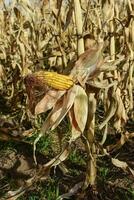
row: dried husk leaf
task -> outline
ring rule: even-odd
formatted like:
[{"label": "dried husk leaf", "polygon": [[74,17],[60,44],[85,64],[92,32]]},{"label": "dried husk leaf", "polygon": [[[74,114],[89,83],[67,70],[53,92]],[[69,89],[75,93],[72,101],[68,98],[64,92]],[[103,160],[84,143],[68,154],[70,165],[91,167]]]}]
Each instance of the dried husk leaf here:
[{"label": "dried husk leaf", "polygon": [[69,117],[71,125],[71,135],[70,142],[74,141],[81,136],[82,133],[79,127],[75,118],[74,112],[74,108],[72,107],[69,112]]},{"label": "dried husk leaf", "polygon": [[66,96],[64,96],[63,104],[62,109],[62,111],[56,121],[52,128],[52,130],[56,128],[58,125],[68,112],[72,106],[74,102],[74,100],[77,94],[78,89],[76,85],[75,85],[67,92]]},{"label": "dried husk leaf", "polygon": [[35,108],[35,114],[37,115],[47,111],[51,109],[55,104],[60,97],[64,95],[65,91],[49,90],[45,95],[41,101],[39,102],[38,103]]},{"label": "dried husk leaf", "polygon": [[74,80],[78,81],[82,86],[84,86],[87,80],[91,78],[91,79],[95,76],[99,74],[101,70],[100,67],[101,66],[103,61],[102,56],[102,52],[101,54],[103,44],[102,43],[98,46],[93,48],[90,48],[87,50],[81,55],[80,56],[78,60],[75,64],[75,65],[70,74],[73,79]]},{"label": "dried husk leaf", "polygon": [[64,95],[64,98],[60,98],[56,103],[53,109],[50,113],[46,120],[43,124],[41,131],[44,135],[46,131],[51,128],[51,130],[55,129],[66,115],[72,106],[74,102],[75,97],[77,93],[77,86],[74,85],[67,93],[68,94]]},{"label": "dried husk leaf", "polygon": [[82,87],[78,86],[77,87],[77,92],[74,102],[74,111],[75,119],[81,131],[82,134],[84,130],[86,125],[88,113],[88,99],[87,95],[85,91]]}]

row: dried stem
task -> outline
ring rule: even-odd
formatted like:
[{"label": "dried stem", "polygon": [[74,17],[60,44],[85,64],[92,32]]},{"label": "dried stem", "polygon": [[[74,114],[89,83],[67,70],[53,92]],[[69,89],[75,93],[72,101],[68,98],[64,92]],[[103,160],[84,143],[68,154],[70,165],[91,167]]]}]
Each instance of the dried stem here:
[{"label": "dried stem", "polygon": [[78,56],[84,52],[84,43],[82,35],[83,24],[82,21],[82,16],[80,2],[79,0],[74,0],[75,17],[76,24],[77,30],[77,37],[78,47],[77,45],[78,51]]},{"label": "dried stem", "polygon": [[96,177],[96,146],[94,142],[95,132],[94,133],[95,125],[95,118],[96,104],[96,100],[94,96],[94,94],[90,93],[89,96],[89,108],[90,110],[88,116],[87,126],[87,130],[85,136],[87,140],[87,142],[89,145],[88,144],[87,149],[89,157],[87,169],[86,178],[85,182],[84,187],[87,188],[89,184],[92,185],[96,184],[95,183]]}]

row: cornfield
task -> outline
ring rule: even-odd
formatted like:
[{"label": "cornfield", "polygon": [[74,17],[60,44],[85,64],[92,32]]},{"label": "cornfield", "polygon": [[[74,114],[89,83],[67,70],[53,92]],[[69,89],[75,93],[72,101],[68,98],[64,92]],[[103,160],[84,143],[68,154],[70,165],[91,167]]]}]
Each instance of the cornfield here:
[{"label": "cornfield", "polygon": [[[133,177],[134,175],[134,168],[133,161],[129,163],[127,160],[120,160],[118,155],[121,149],[128,143],[134,144],[134,45],[134,4],[133,0],[95,0],[91,1],[85,0],[37,0],[33,1],[27,0],[12,0],[7,3],[3,0],[0,4],[0,98],[0,140],[4,142],[11,140],[21,142],[29,145],[27,138],[32,137],[36,131],[36,137],[32,143],[33,147],[33,156],[31,152],[31,157],[34,161],[34,168],[35,172],[33,176],[25,180],[24,184],[12,191],[10,187],[2,199],[16,199],[27,191],[36,183],[48,179],[51,170],[58,167],[65,173],[68,171],[66,162],[74,144],[82,145],[86,154],[86,167],[82,181],[74,186],[73,191],[60,195],[60,200],[74,195],[80,188],[84,190],[90,187],[95,188],[97,180],[98,159],[107,157],[113,165],[128,173]],[[38,155],[36,155],[36,147],[41,138],[55,133],[55,138],[58,148],[54,153],[54,158],[49,158],[48,162],[38,166]],[[116,139],[116,142],[108,143],[112,131]],[[131,150],[132,156],[134,156],[134,149]]]}]

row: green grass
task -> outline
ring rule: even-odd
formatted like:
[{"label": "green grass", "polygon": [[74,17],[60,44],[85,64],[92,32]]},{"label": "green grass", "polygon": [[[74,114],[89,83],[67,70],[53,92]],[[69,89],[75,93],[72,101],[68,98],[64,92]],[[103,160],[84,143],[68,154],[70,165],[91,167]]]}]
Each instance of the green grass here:
[{"label": "green grass", "polygon": [[69,161],[73,164],[81,165],[85,165],[86,164],[84,156],[78,152],[79,151],[75,149],[71,151],[69,157]]},{"label": "green grass", "polygon": [[109,168],[105,167],[99,167],[98,171],[99,169],[99,174],[102,179],[105,180],[107,177],[109,172]]},{"label": "green grass", "polygon": [[46,181],[48,182],[41,183],[37,185],[36,186],[36,190],[32,190],[27,193],[26,193],[22,196],[17,200],[59,200],[59,195],[60,197],[59,190],[58,181],[53,179],[49,179],[49,180]]}]

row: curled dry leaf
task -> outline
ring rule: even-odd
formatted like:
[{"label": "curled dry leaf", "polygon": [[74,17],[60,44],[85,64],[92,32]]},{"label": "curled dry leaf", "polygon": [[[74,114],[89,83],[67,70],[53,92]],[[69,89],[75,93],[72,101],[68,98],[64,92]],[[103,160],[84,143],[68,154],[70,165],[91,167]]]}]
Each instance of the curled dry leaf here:
[{"label": "curled dry leaf", "polygon": [[54,158],[44,165],[44,167],[50,167],[50,168],[54,166],[56,166],[60,164],[62,162],[68,157],[69,153],[69,144],[67,144],[67,145],[63,151],[58,155]]},{"label": "curled dry leaf", "polygon": [[103,3],[103,9],[102,9],[104,21],[105,23],[109,21],[113,18],[113,11],[112,13],[113,4],[108,2],[111,2],[109,1],[105,1],[105,3]]},{"label": "curled dry leaf", "polygon": [[52,108],[60,97],[64,95],[65,91],[49,90],[45,95],[41,101],[39,102],[38,103],[35,108],[35,114],[39,114],[47,111]]},{"label": "curled dry leaf", "polygon": [[77,193],[80,188],[82,188],[83,184],[83,182],[78,182],[80,183],[75,184],[75,186],[70,189],[69,192],[64,194],[59,197],[61,200],[63,199],[67,199],[71,197]]},{"label": "curled dry leaf", "polygon": [[76,121],[81,131],[82,134],[83,132],[84,131],[87,120],[88,112],[88,98],[86,93],[84,89],[78,85],[77,88],[77,92],[74,102],[74,113]]},{"label": "curled dry leaf", "polygon": [[48,129],[51,129],[53,125],[54,125],[61,114],[63,105],[63,100],[61,97],[56,103],[54,107],[50,113],[49,114],[47,118],[43,124],[41,130],[42,134],[45,134]]},{"label": "curled dry leaf", "polygon": [[92,86],[92,87],[100,89],[105,88],[109,88],[113,86],[114,84],[115,83],[107,84],[109,83],[105,80],[106,81],[100,81],[100,82],[97,80],[89,80],[88,83],[88,85]]},{"label": "curled dry leaf", "polygon": [[114,166],[115,164],[115,166],[123,169],[124,170],[126,170],[128,166],[128,164],[126,162],[118,160],[119,159],[112,158],[112,162]]},{"label": "curled dry leaf", "polygon": [[71,89],[67,91],[68,92],[64,95],[63,99],[62,97],[58,100],[53,108],[53,109],[50,113],[43,125],[41,131],[42,129],[42,133],[45,133],[50,127],[52,131],[54,129],[59,125],[59,124],[68,112],[72,106],[74,102],[75,97],[77,93],[77,87],[75,84]]},{"label": "curled dry leaf", "polygon": [[22,132],[22,136],[23,136],[26,137],[24,136],[31,137],[33,133],[33,129],[28,129],[30,130],[26,130]]},{"label": "curled dry leaf", "polygon": [[99,129],[101,130],[109,121],[114,115],[116,111],[117,107],[117,102],[114,96],[113,98],[112,96],[111,100],[110,105],[106,113],[106,116],[103,122],[100,124]]},{"label": "curled dry leaf", "polygon": [[121,56],[116,60],[108,60],[108,58],[105,58],[104,61],[103,65],[101,66],[101,70],[105,72],[113,71],[113,70],[117,69],[117,65],[118,65],[123,61],[125,60],[124,55],[122,58]]},{"label": "curled dry leaf", "polygon": [[126,162],[118,160],[119,159],[112,158],[112,162],[114,166],[115,164],[115,166],[120,168],[124,170],[129,170],[134,177],[134,170],[128,166],[128,164]]},{"label": "curled dry leaf", "polygon": [[82,132],[81,131],[79,127],[75,118],[74,112],[74,108],[72,107],[69,112],[69,117],[71,125],[71,135],[70,142],[74,141],[79,137],[80,137]]},{"label": "curled dry leaf", "polygon": [[61,121],[65,116],[68,112],[72,106],[74,102],[74,100],[77,94],[77,85],[75,85],[69,90],[68,91],[66,95],[64,95],[63,105],[62,110],[60,114],[52,128],[53,129],[54,129],[58,126]]},{"label": "curled dry leaf", "polygon": [[114,151],[121,148],[128,140],[134,137],[134,133],[125,132],[124,135],[122,132],[120,139],[117,143],[113,145],[114,144],[107,146],[107,150],[110,151]]},{"label": "curled dry leaf", "polygon": [[102,53],[102,49],[103,45],[101,42],[97,47],[91,48],[90,48],[87,50],[82,54],[80,56],[78,60],[75,64],[75,65],[70,74],[74,81],[78,81],[83,87],[89,78],[93,79],[92,78],[100,73],[101,69],[100,66],[101,66],[103,62]]},{"label": "curled dry leaf", "polygon": [[21,188],[20,186],[20,188],[14,191],[8,191],[8,193],[6,195],[6,199],[11,200],[16,200],[22,195],[26,192],[25,191],[22,186]]},{"label": "curled dry leaf", "polygon": [[121,92],[119,88],[117,88],[116,93],[117,108],[115,115],[115,119],[114,126],[116,129],[116,130],[121,131],[121,128],[124,123],[126,123],[127,119],[127,115],[125,111],[124,105],[121,98]]}]

